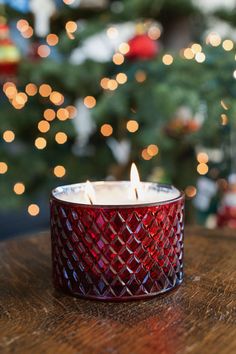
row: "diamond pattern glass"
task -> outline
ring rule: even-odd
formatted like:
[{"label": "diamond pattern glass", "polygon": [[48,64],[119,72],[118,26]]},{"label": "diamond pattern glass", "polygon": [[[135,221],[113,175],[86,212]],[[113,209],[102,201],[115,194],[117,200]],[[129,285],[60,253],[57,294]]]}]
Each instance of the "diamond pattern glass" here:
[{"label": "diamond pattern glass", "polygon": [[131,299],[135,299],[153,296],[170,290],[182,282],[183,278],[183,246],[184,216],[184,197],[182,195],[171,201],[152,205],[116,206],[109,207],[103,206],[84,205],[62,201],[52,196],[51,201],[51,229],[52,249],[53,281],[56,288],[77,296],[97,299],[121,301]]}]

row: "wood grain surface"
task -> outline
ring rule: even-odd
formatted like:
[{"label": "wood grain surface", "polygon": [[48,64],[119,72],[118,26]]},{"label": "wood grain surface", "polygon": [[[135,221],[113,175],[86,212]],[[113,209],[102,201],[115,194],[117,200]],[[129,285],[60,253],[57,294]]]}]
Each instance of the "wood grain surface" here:
[{"label": "wood grain surface", "polygon": [[40,354],[44,353],[61,354],[73,353],[144,354],[154,353],[177,354],[188,353],[205,354],[232,354],[236,352],[236,231],[210,231],[199,228],[189,228],[185,233],[185,279],[183,285],[164,296],[142,301],[119,303],[100,302],[83,300],[55,292],[51,283],[50,244],[49,233],[39,234],[0,243],[0,353]]}]

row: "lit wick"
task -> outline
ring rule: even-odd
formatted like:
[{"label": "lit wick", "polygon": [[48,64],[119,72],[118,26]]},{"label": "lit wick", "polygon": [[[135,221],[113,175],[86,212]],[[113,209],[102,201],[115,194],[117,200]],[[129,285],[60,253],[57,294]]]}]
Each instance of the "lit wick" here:
[{"label": "lit wick", "polygon": [[138,190],[138,188],[140,184],[140,179],[138,171],[136,166],[133,162],[131,166],[130,177],[131,185],[134,191],[136,199],[137,200],[139,199]]},{"label": "lit wick", "polygon": [[95,191],[92,185],[88,180],[86,183],[85,189],[85,193],[91,205],[95,204],[94,203],[95,197]]}]

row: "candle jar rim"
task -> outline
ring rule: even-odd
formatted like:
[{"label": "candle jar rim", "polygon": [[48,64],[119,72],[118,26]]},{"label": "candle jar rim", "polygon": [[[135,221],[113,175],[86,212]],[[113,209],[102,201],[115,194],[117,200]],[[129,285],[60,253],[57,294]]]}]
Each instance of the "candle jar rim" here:
[{"label": "candle jar rim", "polygon": [[[50,197],[50,201],[56,201],[61,204],[73,206],[86,208],[103,209],[108,209],[137,208],[141,208],[153,206],[160,206],[176,202],[185,198],[185,193],[181,190],[177,188],[170,184],[159,183],[155,182],[140,182],[142,185],[143,183],[153,185],[157,187],[164,192],[167,189],[174,189],[179,192],[178,196],[167,200],[163,200],[155,202],[154,201],[141,203],[123,204],[97,204],[99,203],[90,204],[64,200],[57,197],[56,194],[59,188],[66,189],[87,184],[84,182],[59,186],[53,189]],[[112,184],[119,183],[123,184],[126,183],[130,183],[130,181],[96,181],[90,183],[94,184],[98,184],[97,185],[106,183],[107,184]]]}]

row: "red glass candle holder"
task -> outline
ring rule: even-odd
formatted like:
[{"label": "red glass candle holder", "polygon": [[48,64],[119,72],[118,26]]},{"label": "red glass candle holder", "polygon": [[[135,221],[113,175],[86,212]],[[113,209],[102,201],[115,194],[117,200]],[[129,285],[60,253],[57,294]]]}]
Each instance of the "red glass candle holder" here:
[{"label": "red glass candle holder", "polygon": [[[134,205],[90,205],[61,200],[60,195],[73,192],[73,188],[80,188],[83,184],[62,187],[58,187],[52,192],[51,201],[51,229],[52,251],[53,279],[55,288],[80,297],[107,300],[123,301],[123,300],[144,298],[167,292],[181,283],[183,279],[183,242],[184,220],[184,195],[180,191],[178,196],[167,201]],[[172,186],[150,183],[151,187],[171,194]]]}]

